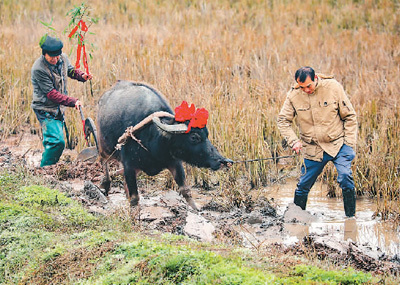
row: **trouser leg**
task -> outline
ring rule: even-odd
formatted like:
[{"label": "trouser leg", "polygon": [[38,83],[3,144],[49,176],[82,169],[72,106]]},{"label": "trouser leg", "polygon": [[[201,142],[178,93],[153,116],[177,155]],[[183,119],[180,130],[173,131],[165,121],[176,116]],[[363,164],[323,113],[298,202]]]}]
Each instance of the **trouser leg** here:
[{"label": "trouser leg", "polygon": [[44,152],[43,152],[40,166],[42,167],[47,165],[51,165],[57,163],[64,149],[65,145],[62,122],[58,120],[54,119],[47,119],[42,122],[43,140]]},{"label": "trouser leg", "polygon": [[353,149],[347,145],[343,145],[341,149],[338,154],[333,161],[338,173],[338,178],[337,180],[342,190],[343,201],[345,213],[347,217],[351,217],[355,215],[356,207],[356,202],[355,187],[351,167],[352,162],[355,157],[355,153]]},{"label": "trouser leg", "polygon": [[315,161],[304,159],[304,163],[301,170],[302,174],[296,188],[295,192],[294,203],[298,206],[305,210],[308,198],[308,195],[310,190],[314,184],[317,178],[322,171],[324,167],[331,157],[324,153],[324,157],[322,161]]}]

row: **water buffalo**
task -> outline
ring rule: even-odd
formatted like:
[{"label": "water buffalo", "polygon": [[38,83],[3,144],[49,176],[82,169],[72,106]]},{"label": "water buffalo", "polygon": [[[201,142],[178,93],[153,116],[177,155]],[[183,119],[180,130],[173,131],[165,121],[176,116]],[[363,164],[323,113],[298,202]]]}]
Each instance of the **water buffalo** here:
[{"label": "water buffalo", "polygon": [[154,176],[166,168],[170,171],[179,187],[180,192],[192,208],[197,209],[191,195],[190,189],[185,185],[185,176],[182,161],[200,167],[210,168],[217,171],[222,165],[230,166],[232,161],[223,157],[208,139],[208,131],[206,127],[188,127],[194,123],[190,120],[182,122],[177,122],[174,113],[163,95],[152,87],[146,84],[127,81],[119,81],[103,94],[98,103],[98,114],[97,118],[99,151],[101,157],[101,161],[105,163],[105,177],[101,185],[107,195],[110,188],[110,180],[107,163],[110,158],[114,159],[122,163],[125,180],[125,190],[131,206],[136,206],[139,201],[136,178],[138,171],[144,171],[147,175]]}]

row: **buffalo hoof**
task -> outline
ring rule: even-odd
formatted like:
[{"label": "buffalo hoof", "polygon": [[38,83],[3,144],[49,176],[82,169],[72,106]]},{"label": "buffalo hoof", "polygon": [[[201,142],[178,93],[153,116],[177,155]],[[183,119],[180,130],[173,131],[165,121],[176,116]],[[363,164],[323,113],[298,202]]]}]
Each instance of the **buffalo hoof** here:
[{"label": "buffalo hoof", "polygon": [[111,183],[111,181],[109,179],[107,180],[106,176],[104,176],[101,181],[100,186],[99,188],[104,189],[104,193],[107,197],[110,189]]},{"label": "buffalo hoof", "polygon": [[199,211],[193,199],[192,198],[190,189],[189,189],[185,187],[180,191],[180,194],[184,197],[187,202],[195,211]]},{"label": "buffalo hoof", "polygon": [[135,207],[138,206],[139,202],[139,198],[137,195],[136,197],[132,196],[129,200],[130,200],[130,205],[131,207]]},{"label": "buffalo hoof", "polygon": [[196,205],[193,199],[190,197],[191,198],[186,198],[186,200],[189,206],[191,206],[193,210],[198,211],[199,211],[199,210]]}]

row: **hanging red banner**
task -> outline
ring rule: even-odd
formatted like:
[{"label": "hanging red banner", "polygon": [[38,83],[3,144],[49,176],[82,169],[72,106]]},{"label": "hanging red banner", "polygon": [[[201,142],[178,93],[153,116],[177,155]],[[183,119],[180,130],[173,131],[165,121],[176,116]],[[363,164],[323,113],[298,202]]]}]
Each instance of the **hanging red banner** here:
[{"label": "hanging red banner", "polygon": [[[77,54],[77,58],[75,66],[76,69],[79,69],[80,65],[81,54],[82,52],[83,65],[87,74],[89,74],[89,70],[87,60],[87,56],[83,37],[80,33],[78,41]],[[88,28],[85,22],[81,20],[79,22],[70,33],[68,36],[70,38],[75,34],[79,27],[80,25],[82,32],[87,32]]]}]

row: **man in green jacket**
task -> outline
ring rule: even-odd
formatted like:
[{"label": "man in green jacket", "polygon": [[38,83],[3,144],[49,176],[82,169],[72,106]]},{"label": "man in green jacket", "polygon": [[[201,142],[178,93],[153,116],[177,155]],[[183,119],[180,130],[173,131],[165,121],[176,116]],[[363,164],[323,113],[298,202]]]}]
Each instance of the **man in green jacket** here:
[{"label": "man in green jacket", "polygon": [[63,129],[63,112],[64,106],[70,107],[74,107],[78,110],[82,106],[82,102],[76,98],[69,97],[67,91],[67,77],[83,82],[92,79],[92,75],[83,72],[73,67],[70,63],[66,55],[62,53],[63,44],[60,39],[46,35],[41,38],[40,45],[43,54],[34,62],[31,72],[31,79],[33,86],[33,98],[31,106],[37,117],[41,125],[43,133],[43,143],[44,149],[40,166],[51,165],[57,163],[65,147],[65,143]]},{"label": "man in green jacket", "polygon": [[[289,91],[278,117],[278,127],[282,135],[297,154],[301,152],[304,156],[304,163],[302,167],[302,174],[295,190],[294,203],[305,210],[309,192],[322,170],[329,161],[333,162],[338,172],[338,182],[342,189],[344,208],[346,216],[351,217],[355,215],[356,204],[355,197],[355,188],[351,168],[351,164],[355,156],[357,133],[357,120],[355,111],[341,84],[331,77],[317,74],[311,67],[302,67],[296,71],[295,76],[296,85]],[[295,116],[300,135],[300,140],[291,126]]]}]

